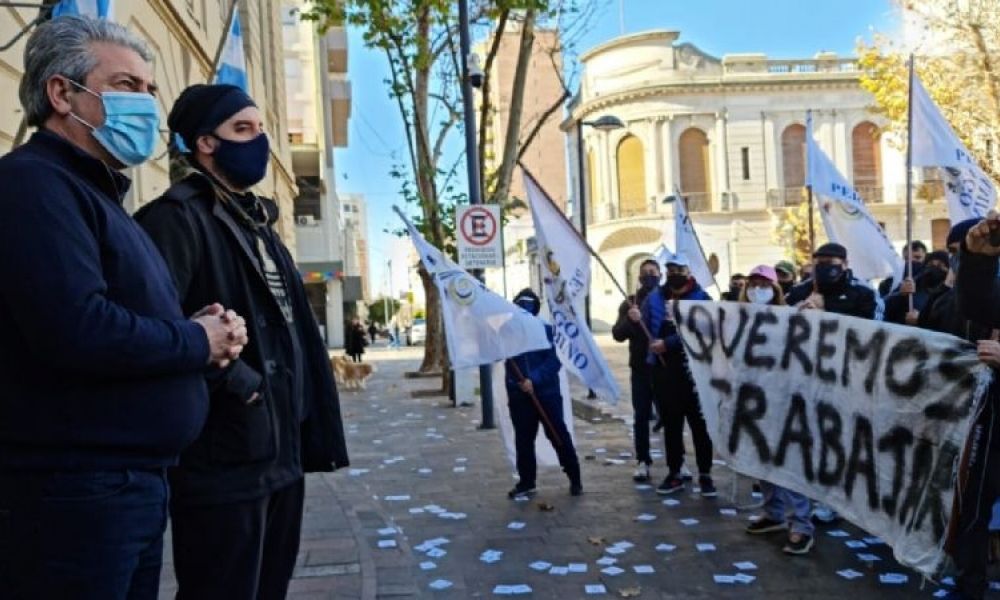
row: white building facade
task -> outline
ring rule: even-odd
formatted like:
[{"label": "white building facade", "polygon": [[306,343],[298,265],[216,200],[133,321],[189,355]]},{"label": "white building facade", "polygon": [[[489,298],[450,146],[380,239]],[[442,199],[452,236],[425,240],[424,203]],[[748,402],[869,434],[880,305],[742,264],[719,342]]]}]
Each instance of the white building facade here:
[{"label": "white building facade", "polygon": [[[673,209],[662,201],[677,190],[684,196],[707,257],[714,255],[719,267],[716,279],[724,288],[730,273],[745,273],[758,264],[772,264],[790,257],[790,248],[781,246],[776,233],[786,213],[802,204],[805,197],[805,111],[812,110],[816,140],[863,197],[898,249],[905,241],[905,161],[899,146],[880,134],[882,124],[869,110],[873,98],[860,87],[855,61],[824,53],[807,60],[770,60],[760,53],[711,57],[689,43],[678,43],[678,31],[655,31],[621,37],[582,54],[583,74],[580,92],[562,126],[566,133],[573,220],[586,217],[587,239],[622,285],[634,290],[639,263],[653,253],[663,240],[673,249]],[[623,297],[595,260],[592,265],[591,310],[594,330],[607,330],[613,322]],[[915,200],[914,238],[941,247],[949,225],[942,200]],[[527,283],[523,271],[532,274],[530,240],[508,243],[508,259],[515,264],[519,282],[506,281],[508,288]],[[603,132],[586,124],[607,116],[618,117],[625,127]],[[583,161],[578,159],[576,134],[579,120],[583,120]],[[583,164],[585,210],[580,212],[581,190],[579,162]],[[819,226],[816,240],[823,241]]]}]

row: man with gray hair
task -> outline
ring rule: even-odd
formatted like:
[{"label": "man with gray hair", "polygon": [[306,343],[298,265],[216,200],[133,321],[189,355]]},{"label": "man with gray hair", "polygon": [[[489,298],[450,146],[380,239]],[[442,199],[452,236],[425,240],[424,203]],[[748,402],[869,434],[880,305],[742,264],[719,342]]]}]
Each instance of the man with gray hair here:
[{"label": "man with gray hair", "polygon": [[237,358],[247,340],[244,320],[216,303],[185,319],[169,271],[153,243],[121,206],[131,181],[118,171],[145,162],[155,149],[159,125],[150,50],[124,27],[107,21],[64,17],[38,27],[27,43],[20,97],[29,125],[39,128],[27,143],[0,159],[0,280],[0,427],[0,596],[6,598],[142,599],[157,596],[168,495],[165,471],[201,430],[208,409],[204,373],[211,364],[222,366]]}]

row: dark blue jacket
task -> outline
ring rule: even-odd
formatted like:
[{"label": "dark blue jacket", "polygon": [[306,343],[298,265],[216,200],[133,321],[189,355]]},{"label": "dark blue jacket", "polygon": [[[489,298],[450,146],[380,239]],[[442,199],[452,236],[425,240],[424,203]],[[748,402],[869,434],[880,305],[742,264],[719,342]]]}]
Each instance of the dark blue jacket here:
[{"label": "dark blue jacket", "polygon": [[[666,286],[656,287],[646,298],[641,305],[642,320],[653,337],[657,339],[663,339],[667,347],[667,355],[677,355],[682,349],[682,344],[680,338],[675,329],[662,330],[666,314]],[[682,300],[711,300],[710,296],[692,278],[692,287],[678,299]],[[646,360],[650,366],[658,363],[657,356],[648,350]]]},{"label": "dark blue jacket", "polygon": [[[550,397],[556,397],[560,396],[559,373],[562,366],[554,347],[550,346],[551,348],[528,352],[509,359],[505,364],[505,382],[509,400],[513,400],[517,398],[528,398],[528,395],[521,391],[519,385],[520,378],[510,363],[516,364],[522,375],[532,381],[534,391],[539,398]],[[551,325],[545,324],[546,337],[552,342],[554,335],[554,331]]]},{"label": "dark blue jacket", "polygon": [[170,275],[155,245],[121,206],[130,180],[56,135],[42,129],[24,145],[0,159],[0,323],[0,470],[22,468],[76,470],[161,467],[175,463],[180,450],[197,437],[207,414],[207,394],[203,373],[209,359],[208,339],[200,325],[185,319]]}]

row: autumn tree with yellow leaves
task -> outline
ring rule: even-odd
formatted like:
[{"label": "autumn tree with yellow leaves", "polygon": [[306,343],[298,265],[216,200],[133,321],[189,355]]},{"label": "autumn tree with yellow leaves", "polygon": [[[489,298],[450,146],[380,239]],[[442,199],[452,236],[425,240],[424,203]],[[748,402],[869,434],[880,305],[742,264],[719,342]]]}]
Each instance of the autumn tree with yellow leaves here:
[{"label": "autumn tree with yellow leaves", "polygon": [[[897,0],[897,4],[914,32],[920,32],[915,51],[915,70],[932,98],[963,142],[976,156],[985,172],[995,180],[1000,180],[1000,162],[997,157],[1000,141],[1000,2],[992,0]],[[874,111],[888,119],[895,144],[901,148],[905,144],[908,106],[907,53],[883,35],[876,35],[871,44],[861,43],[858,49],[862,87],[875,97]]]}]

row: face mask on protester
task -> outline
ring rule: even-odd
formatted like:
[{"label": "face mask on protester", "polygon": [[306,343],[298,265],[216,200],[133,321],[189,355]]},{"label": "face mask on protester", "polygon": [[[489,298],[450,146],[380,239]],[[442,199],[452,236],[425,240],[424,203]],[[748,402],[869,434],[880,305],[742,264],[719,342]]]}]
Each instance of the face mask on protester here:
[{"label": "face mask on protester", "polygon": [[229,140],[213,135],[218,142],[213,156],[215,163],[228,183],[239,189],[248,189],[263,179],[269,161],[269,141],[266,134],[262,133],[251,140],[240,142]]},{"label": "face mask on protester", "polygon": [[688,275],[678,274],[669,274],[666,279],[667,286],[672,289],[681,289],[688,283],[689,277]]},{"label": "face mask on protester", "polygon": [[781,289],[783,294],[787,294],[793,286],[795,284],[791,281],[779,281],[778,283]]},{"label": "face mask on protester", "polygon": [[774,299],[774,291],[772,287],[752,287],[747,290],[747,297],[750,302],[754,304],[767,305]]},{"label": "face mask on protester", "polygon": [[640,283],[643,290],[648,292],[654,288],[659,284],[660,280],[660,275],[655,275],[649,274],[640,276]]},{"label": "face mask on protester", "polygon": [[522,296],[524,297],[519,297],[514,300],[514,304],[533,315],[538,315],[540,311],[540,307],[537,301],[529,296]]},{"label": "face mask on protester", "polygon": [[937,287],[942,284],[947,276],[947,270],[936,267],[926,267],[921,275],[922,283],[928,288],[932,288]]},{"label": "face mask on protester", "polygon": [[814,276],[817,286],[821,290],[828,290],[836,288],[841,281],[845,273],[845,269],[842,265],[830,264],[817,264],[814,268]]},{"label": "face mask on protester", "polygon": [[104,123],[97,128],[74,113],[69,113],[72,117],[90,129],[93,136],[99,144],[121,163],[129,167],[139,165],[151,157],[155,148],[159,130],[159,111],[154,97],[146,93],[111,91],[97,93],[75,81],[68,80],[73,84],[101,100],[105,116]]}]

